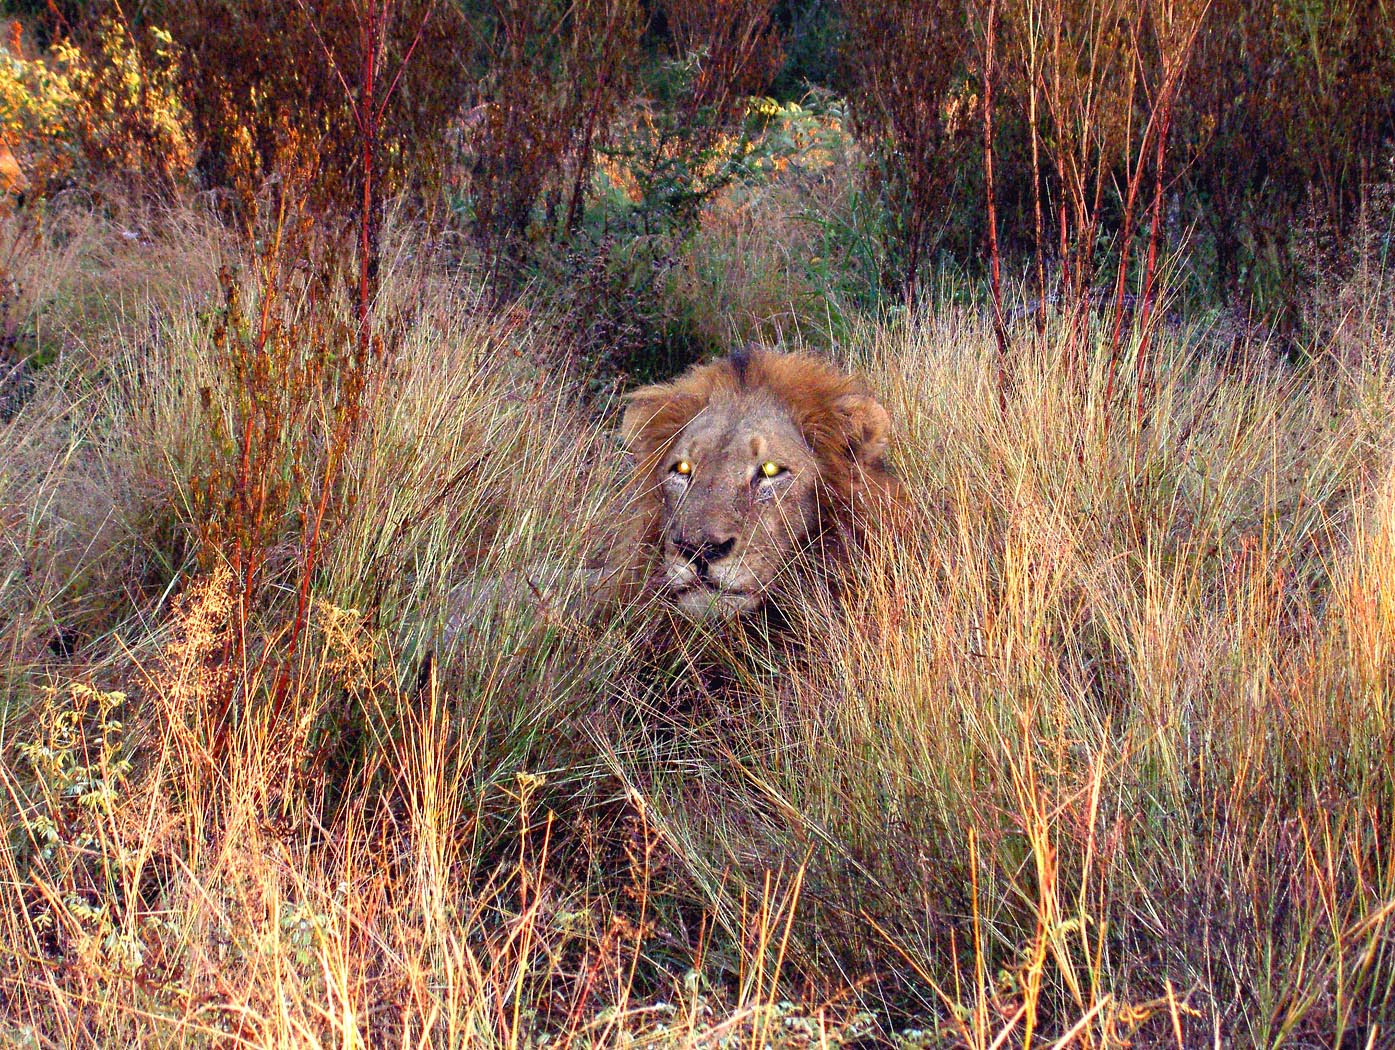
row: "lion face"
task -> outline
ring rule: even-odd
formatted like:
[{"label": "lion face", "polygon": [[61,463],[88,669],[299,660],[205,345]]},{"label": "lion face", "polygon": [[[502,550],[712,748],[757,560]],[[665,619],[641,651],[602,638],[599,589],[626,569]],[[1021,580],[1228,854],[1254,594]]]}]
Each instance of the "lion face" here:
[{"label": "lion face", "polygon": [[783,408],[771,398],[758,393],[722,397],[713,401],[680,431],[671,444],[659,486],[664,519],[659,542],[660,581],[677,609],[697,619],[710,614],[729,615],[754,609],[764,602],[787,566],[808,547],[818,528],[817,488],[819,477],[817,458]]},{"label": "lion face", "polygon": [[760,352],[742,354],[692,371],[674,383],[644,388],[632,395],[623,428],[638,462],[636,501],[645,515],[650,583],[682,613],[694,619],[735,616],[761,607],[790,583],[796,569],[837,558],[844,532],[854,524],[860,495],[893,485],[882,462],[888,422],[885,410],[852,379],[811,358]]}]

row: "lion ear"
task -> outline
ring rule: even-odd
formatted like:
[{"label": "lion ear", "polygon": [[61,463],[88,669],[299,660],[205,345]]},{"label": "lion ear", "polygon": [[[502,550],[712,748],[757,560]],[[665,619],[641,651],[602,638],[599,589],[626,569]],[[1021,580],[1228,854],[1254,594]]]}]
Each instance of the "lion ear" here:
[{"label": "lion ear", "polygon": [[641,388],[629,395],[621,423],[621,436],[627,449],[641,461],[647,459],[667,443],[692,417],[700,406],[693,403],[696,399],[677,392],[671,384],[658,384]]},{"label": "lion ear", "polygon": [[622,418],[620,427],[622,439],[627,449],[634,452],[646,432],[658,417],[666,400],[665,392],[661,387],[649,386],[634,392],[626,398],[627,403]]},{"label": "lion ear", "polygon": [[857,460],[866,463],[874,462],[882,458],[887,449],[890,429],[890,417],[885,408],[871,395],[859,393],[850,393],[839,396],[835,401],[835,409],[843,419],[850,449]]}]

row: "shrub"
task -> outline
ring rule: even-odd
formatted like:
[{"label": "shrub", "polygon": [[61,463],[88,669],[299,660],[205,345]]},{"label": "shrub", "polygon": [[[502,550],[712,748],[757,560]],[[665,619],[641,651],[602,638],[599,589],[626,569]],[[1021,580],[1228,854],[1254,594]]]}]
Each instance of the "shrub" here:
[{"label": "shrub", "polygon": [[842,9],[846,27],[843,58],[852,130],[869,158],[866,173],[870,192],[878,198],[888,218],[887,272],[882,276],[887,285],[911,295],[942,236],[946,219],[957,196],[962,194],[961,166],[974,137],[976,100],[969,78],[973,37],[965,6],[954,0],[845,0]]},{"label": "shrub", "polygon": [[625,218],[643,234],[688,233],[696,226],[703,203],[731,181],[750,146],[744,134],[750,96],[764,91],[779,65],[781,51],[768,0],[731,0],[708,6],[675,2],[662,5],[669,31],[672,53],[659,63],[648,84],[648,99],[610,156],[621,162],[634,182],[636,199]]},{"label": "shrub", "polygon": [[[1315,255],[1323,269],[1352,262],[1351,235],[1364,197],[1381,174],[1395,124],[1395,15],[1389,6],[1352,0],[1318,5],[1303,2],[1131,5],[1109,0],[1005,0],[999,5],[993,140],[997,213],[1009,269],[1031,262],[1041,301],[1117,300],[1121,275],[1141,299],[1150,256],[1184,248],[1202,265],[1191,292],[1294,326],[1301,288],[1313,280]],[[888,287],[909,289],[939,248],[972,268],[983,252],[985,159],[971,144],[982,135],[985,20],[954,4],[871,3],[844,3],[843,71],[854,129],[868,154],[867,184],[887,212]],[[1189,221],[1203,234],[1186,246]]]},{"label": "shrub", "polygon": [[[631,369],[650,374],[684,366],[703,349],[667,299],[670,277],[698,223],[705,203],[742,173],[741,162],[751,148],[747,122],[749,94],[764,89],[778,66],[781,52],[769,0],[743,0],[710,5],[661,4],[663,53],[641,82],[642,95],[623,111],[608,93],[621,75],[585,94],[589,80],[579,78],[581,94],[560,88],[549,79],[567,71],[583,48],[596,48],[597,27],[572,23],[552,52],[535,38],[544,27],[499,19],[503,35],[528,30],[515,47],[524,65],[512,80],[542,85],[526,92],[510,86],[515,59],[507,56],[496,88],[512,101],[485,103],[475,178],[475,222],[502,291],[513,291],[526,276],[558,289],[563,305],[579,324],[579,349],[589,362],[607,372]],[[615,34],[593,63],[637,61],[637,39]],[[610,112],[615,118],[602,135],[600,116]],[[504,163],[511,149],[519,160]]]},{"label": "shrub", "polygon": [[172,38],[158,28],[135,29],[115,17],[102,17],[85,27],[81,43],[69,36],[56,41],[45,56],[30,59],[12,48],[0,55],[0,123],[32,188],[42,192],[74,181],[99,182],[116,176],[131,186],[150,187],[169,192],[186,177],[192,162],[193,147],[187,115],[177,90],[178,58]]},{"label": "shrub", "polygon": [[[186,112],[176,86],[180,69],[174,41],[166,31],[151,25],[138,33],[127,21],[105,16],[95,26],[95,46],[82,50],[83,60],[70,61],[70,79],[76,99],[75,128],[79,147],[90,173],[112,172],[169,193],[187,176],[194,154]],[[72,56],[71,45],[60,45]]]},{"label": "shrub", "polygon": [[798,101],[811,91],[830,91],[836,83],[839,47],[844,28],[840,6],[835,0],[777,0],[773,13],[784,45],[785,60],[771,88],[772,95],[782,102]]},{"label": "shrub", "polygon": [[0,47],[0,123],[7,146],[13,151],[18,172],[8,190],[26,188],[30,185],[45,186],[62,178],[72,171],[77,159],[77,148],[73,133],[73,116],[77,101],[63,58],[75,56],[54,53],[51,61],[27,58],[21,47]]},{"label": "shrub", "polygon": [[475,63],[481,71],[471,118],[471,220],[488,257],[497,265],[517,260],[532,225],[538,221],[545,240],[566,239],[575,229],[583,214],[594,151],[610,134],[612,121],[632,82],[640,28],[638,0],[587,0],[583,3],[494,0],[471,17],[472,35],[479,43]]},{"label": "shrub", "polygon": [[[366,137],[374,140],[374,194],[380,200],[435,178],[441,170],[447,123],[456,117],[468,89],[458,67],[458,53],[465,45],[464,26],[453,5],[423,0],[395,0],[306,5],[275,0],[213,0],[196,4],[170,0],[152,5],[147,17],[166,28],[183,53],[179,84],[200,148],[197,168],[206,186],[233,191],[244,220],[252,216],[252,201],[273,175],[309,194],[315,211],[329,215],[357,214],[365,178],[363,148]],[[355,109],[370,98],[364,113],[379,111],[370,128]]]},{"label": "shrub", "polygon": [[751,119],[761,124],[740,164],[741,175],[705,203],[701,223],[672,270],[666,301],[681,318],[696,344],[716,354],[755,339],[769,344],[806,343],[823,346],[847,336],[849,322],[862,310],[875,309],[880,293],[879,245],[870,226],[875,220],[855,177],[861,154],[846,130],[841,101],[813,96],[805,104],[764,101]]},{"label": "shrub", "polygon": [[1395,125],[1395,8],[1353,0],[1316,4],[1293,0],[1258,6],[1238,0],[1216,0],[1198,46],[1195,71],[1180,98],[1176,132],[1187,159],[1181,167],[1184,213],[1207,235],[1202,246],[1217,291],[1225,302],[1293,327],[1303,288],[1315,276],[1306,247],[1316,248],[1324,267],[1343,263],[1367,190],[1387,176],[1385,166]]}]

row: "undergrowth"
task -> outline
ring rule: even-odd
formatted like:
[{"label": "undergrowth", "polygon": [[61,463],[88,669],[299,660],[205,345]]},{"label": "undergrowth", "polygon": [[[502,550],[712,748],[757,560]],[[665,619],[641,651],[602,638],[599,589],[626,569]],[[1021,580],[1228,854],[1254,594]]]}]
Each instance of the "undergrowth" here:
[{"label": "undergrowth", "polygon": [[[294,426],[264,457],[278,504],[254,539],[263,558],[254,596],[207,516],[237,511],[200,495],[228,457],[246,389],[226,340],[252,331],[266,292],[254,258],[231,254],[223,288],[204,266],[168,267],[164,242],[149,242],[153,282],[92,339],[77,324],[0,434],[0,783],[8,838],[0,858],[0,1037],[19,1046],[740,1045],[1067,1046],[1382,1045],[1395,1004],[1395,852],[1391,846],[1395,576],[1390,384],[1383,331],[1358,355],[1316,353],[1299,369],[1254,346],[1223,358],[1208,331],[1160,326],[1145,369],[1116,360],[1108,321],[1089,331],[1076,369],[1061,368],[1062,330],[1010,329],[1014,382],[1000,408],[995,333],[985,314],[959,305],[774,328],[788,344],[818,343],[866,373],[897,423],[892,456],[914,506],[856,566],[857,585],[799,609],[771,636],[754,625],[706,640],[642,606],[595,617],[574,601],[588,554],[614,529],[625,456],[586,376],[557,370],[565,326],[538,308],[499,307],[427,250],[419,229],[386,227],[377,314],[393,339],[361,387],[296,646],[289,646],[305,522],[320,490],[303,478],[337,412],[333,382],[297,386]],[[285,331],[354,346],[349,299],[329,293],[276,298]],[[551,583],[536,595],[500,584],[542,567]],[[181,242],[190,260],[218,257],[213,232]],[[753,318],[790,292],[753,290]],[[94,218],[93,243],[134,243]],[[37,250],[58,265],[68,248],[40,238]]]}]

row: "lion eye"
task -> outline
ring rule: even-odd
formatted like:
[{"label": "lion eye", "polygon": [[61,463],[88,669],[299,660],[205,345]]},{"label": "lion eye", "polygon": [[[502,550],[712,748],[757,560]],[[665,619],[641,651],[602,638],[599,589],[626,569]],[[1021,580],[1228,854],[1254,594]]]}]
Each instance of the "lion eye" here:
[{"label": "lion eye", "polygon": [[786,472],[787,469],[772,461],[766,461],[760,465],[759,470],[760,475],[768,479],[772,479]]},{"label": "lion eye", "polygon": [[672,472],[681,476],[688,477],[692,472],[692,464],[686,460],[680,460],[672,467]]}]

